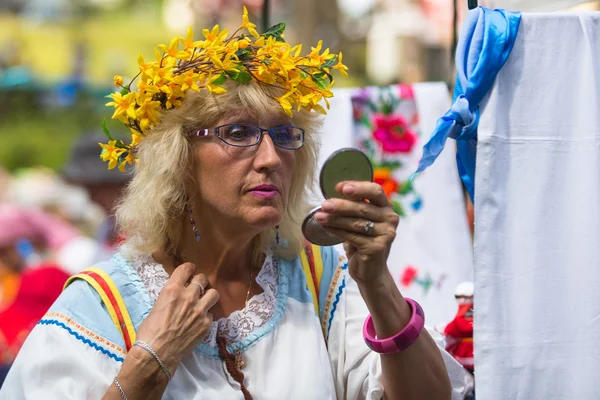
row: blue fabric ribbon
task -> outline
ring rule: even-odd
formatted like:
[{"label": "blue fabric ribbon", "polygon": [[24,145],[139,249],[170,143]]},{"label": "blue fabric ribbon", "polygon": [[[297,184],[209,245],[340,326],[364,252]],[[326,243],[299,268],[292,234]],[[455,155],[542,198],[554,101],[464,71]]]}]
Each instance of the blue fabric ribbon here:
[{"label": "blue fabric ribbon", "polygon": [[423,155],[418,168],[413,177],[433,164],[444,148],[448,136],[457,141],[457,161],[459,173],[473,200],[474,198],[474,186],[477,134],[477,129],[480,115],[479,104],[491,88],[496,77],[511,53],[518,31],[521,19],[521,13],[502,10],[491,10],[481,7],[468,11],[457,48],[456,57],[457,78],[452,106],[448,112],[438,120],[437,125],[429,140],[423,147]]}]

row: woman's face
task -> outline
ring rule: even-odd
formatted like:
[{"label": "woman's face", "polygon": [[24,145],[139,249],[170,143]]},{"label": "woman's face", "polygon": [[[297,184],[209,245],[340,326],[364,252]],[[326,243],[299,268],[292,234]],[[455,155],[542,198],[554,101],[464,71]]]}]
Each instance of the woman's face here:
[{"label": "woman's face", "polygon": [[[283,149],[275,146],[270,136],[265,133],[260,143],[249,147],[237,147],[226,144],[216,136],[210,128],[210,135],[196,138],[194,150],[195,164],[194,174],[198,195],[195,205],[195,211],[203,221],[210,220],[220,223],[227,223],[240,229],[249,228],[258,232],[277,225],[284,215],[296,159],[296,151]],[[267,129],[276,127],[293,125],[288,117],[282,114],[257,119],[244,112],[221,119],[215,126],[227,124],[251,124]]]}]

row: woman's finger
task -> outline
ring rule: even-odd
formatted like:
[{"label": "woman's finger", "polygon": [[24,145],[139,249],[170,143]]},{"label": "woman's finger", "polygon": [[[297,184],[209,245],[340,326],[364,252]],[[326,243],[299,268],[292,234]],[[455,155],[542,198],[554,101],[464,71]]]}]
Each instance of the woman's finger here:
[{"label": "woman's finger", "polygon": [[207,311],[211,309],[219,300],[219,293],[214,289],[208,289],[203,296],[199,299],[198,303],[198,307],[202,309]]},{"label": "woman's finger", "polygon": [[336,228],[328,226],[323,226],[324,229],[345,241],[356,247],[358,251],[363,251],[360,249],[365,249],[372,245],[374,237],[352,231],[348,231],[343,229]]},{"label": "woman's finger", "polygon": [[169,280],[177,283],[184,286],[189,282],[196,270],[196,266],[193,264],[188,262],[183,264],[182,264],[176,268],[169,279]]},{"label": "woman's finger", "polygon": [[326,213],[350,217],[354,217],[379,222],[385,222],[388,214],[388,210],[363,201],[355,201],[343,199],[337,199],[329,199],[322,203],[322,211]]},{"label": "woman's finger", "polygon": [[373,182],[355,182],[351,181],[349,182],[341,182],[336,185],[336,191],[341,194],[352,200],[367,200],[372,204],[381,207],[389,207],[390,205],[389,201],[381,185]]},{"label": "woman's finger", "polygon": [[388,224],[380,222],[376,222],[366,219],[332,214],[328,214],[323,212],[316,212],[315,217],[316,221],[323,226],[335,228],[368,236],[378,236],[385,235],[394,229]]},{"label": "woman's finger", "polygon": [[186,290],[193,291],[198,298],[203,296],[208,289],[209,285],[208,280],[204,274],[200,273],[193,276]]}]

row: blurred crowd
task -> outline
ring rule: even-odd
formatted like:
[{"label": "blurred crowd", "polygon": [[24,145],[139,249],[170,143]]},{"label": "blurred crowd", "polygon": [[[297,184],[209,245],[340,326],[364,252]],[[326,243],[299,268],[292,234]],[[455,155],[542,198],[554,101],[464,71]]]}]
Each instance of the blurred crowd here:
[{"label": "blurred crowd", "polygon": [[39,168],[23,170],[10,174],[0,169],[0,386],[9,367],[26,337],[59,295],[68,277],[98,262],[110,258],[120,241],[111,212],[129,176],[113,170],[109,172],[100,158],[98,142],[104,140],[102,135],[88,134],[81,136],[72,148],[68,162],[59,172]]}]

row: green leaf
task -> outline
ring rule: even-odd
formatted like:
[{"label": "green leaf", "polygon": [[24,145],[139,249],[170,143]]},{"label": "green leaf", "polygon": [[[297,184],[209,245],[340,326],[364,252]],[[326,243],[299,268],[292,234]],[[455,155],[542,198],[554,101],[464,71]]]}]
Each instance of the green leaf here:
[{"label": "green leaf", "polygon": [[103,97],[105,98],[113,100],[112,95],[113,94],[109,94]]},{"label": "green leaf", "polygon": [[118,159],[117,161],[119,165],[124,162],[125,162],[125,159],[128,154],[128,152],[126,151],[119,155]]},{"label": "green leaf", "polygon": [[103,120],[102,129],[105,134],[109,139],[110,141],[115,140],[112,136],[107,126],[107,121],[105,117]]},{"label": "green leaf", "polygon": [[279,36],[284,33],[284,32],[286,28],[286,24],[283,22],[281,22],[269,28],[264,34],[267,37],[271,35],[275,36]]},{"label": "green leaf", "polygon": [[368,115],[363,114],[361,121],[361,123],[367,127],[371,130],[373,129],[373,126],[371,122],[367,116]]},{"label": "green leaf", "polygon": [[378,165],[382,168],[387,168],[393,171],[401,167],[402,167],[402,163],[399,161],[383,161]]},{"label": "green leaf", "polygon": [[324,90],[328,87],[328,85],[325,79],[326,75],[325,73],[316,73],[312,75],[311,74],[312,81],[316,84],[319,89]]},{"label": "green leaf", "polygon": [[375,151],[375,150],[371,141],[367,139],[365,139],[362,143],[368,154],[369,159],[372,160],[374,159]]},{"label": "green leaf", "polygon": [[234,80],[239,83],[244,84],[245,84],[251,81],[252,80],[252,76],[245,70],[241,70],[238,74],[238,75]]},{"label": "green leaf", "polygon": [[405,195],[413,191],[412,182],[409,180],[405,182],[399,187],[397,192],[402,195]]},{"label": "green leaf", "polygon": [[270,28],[262,35],[266,37],[266,38],[273,37],[274,37],[276,41],[282,42],[286,42],[282,36],[286,28],[286,24],[282,22],[275,25]]},{"label": "green leaf", "polygon": [[394,109],[393,105],[391,103],[387,102],[383,102],[381,108],[382,113],[385,115],[389,115],[393,113]]},{"label": "green leaf", "polygon": [[129,89],[125,88],[123,88],[120,92],[121,95],[125,95],[129,93],[130,92]]},{"label": "green leaf", "polygon": [[239,83],[243,84],[247,83],[252,80],[252,77],[246,70],[242,69],[238,72],[232,71],[227,71],[226,74],[233,80]]},{"label": "green leaf", "polygon": [[236,55],[240,61],[244,61],[247,60],[251,58],[251,53],[250,49],[246,48],[244,49],[240,49],[236,51]]},{"label": "green leaf", "polygon": [[335,56],[326,61],[326,63],[322,65],[322,68],[329,68],[333,67],[336,63],[338,57],[337,55],[333,55]]},{"label": "green leaf", "polygon": [[226,77],[224,72],[221,72],[221,73],[217,79],[212,82],[211,83],[211,84],[216,85],[221,85],[226,82]]},{"label": "green leaf", "polygon": [[402,206],[398,201],[394,200],[392,200],[392,204],[394,212],[397,214],[402,217],[406,216],[406,214]]},{"label": "green leaf", "polygon": [[239,70],[238,72],[234,71],[227,70],[229,71],[225,71],[226,75],[230,78],[235,80],[238,76],[239,74]]}]

